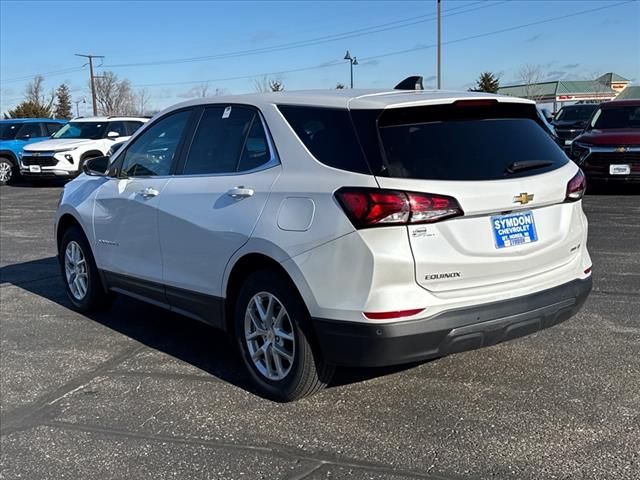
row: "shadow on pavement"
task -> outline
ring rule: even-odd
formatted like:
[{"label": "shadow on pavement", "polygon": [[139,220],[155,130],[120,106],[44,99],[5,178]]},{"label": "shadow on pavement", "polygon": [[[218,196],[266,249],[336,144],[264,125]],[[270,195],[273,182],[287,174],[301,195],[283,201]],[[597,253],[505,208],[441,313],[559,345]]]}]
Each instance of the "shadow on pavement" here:
[{"label": "shadow on pavement", "polygon": [[[235,340],[228,334],[207,325],[140,301],[135,300],[123,295],[117,295],[112,306],[108,311],[84,316],[149,347],[163,352],[192,365],[231,384],[251,392],[255,392],[235,347]],[[54,302],[68,309],[72,309],[62,281],[56,256],[10,265],[0,268],[0,285],[10,284]],[[414,367],[416,363],[394,367],[365,369],[361,368],[339,368],[331,387],[345,385],[391,374]]]},{"label": "shadow on pavement", "polygon": [[589,181],[587,181],[587,189],[586,194],[590,196],[599,195],[604,195],[608,196],[615,195],[636,195],[640,194],[640,183],[632,184],[612,183]]}]

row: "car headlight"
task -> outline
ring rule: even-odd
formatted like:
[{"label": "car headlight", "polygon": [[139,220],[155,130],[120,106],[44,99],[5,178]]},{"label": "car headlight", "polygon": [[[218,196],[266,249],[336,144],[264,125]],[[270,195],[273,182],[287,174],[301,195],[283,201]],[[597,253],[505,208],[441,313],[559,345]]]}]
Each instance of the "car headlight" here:
[{"label": "car headlight", "polygon": [[576,163],[580,164],[590,152],[591,145],[590,145],[576,141],[573,141],[571,145],[571,157]]}]

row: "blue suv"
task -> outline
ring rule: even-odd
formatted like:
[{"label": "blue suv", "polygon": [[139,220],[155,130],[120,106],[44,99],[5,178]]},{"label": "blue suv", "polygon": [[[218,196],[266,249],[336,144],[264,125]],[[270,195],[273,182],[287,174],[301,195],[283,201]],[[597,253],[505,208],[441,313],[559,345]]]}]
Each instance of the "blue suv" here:
[{"label": "blue suv", "polygon": [[0,120],[0,186],[8,183],[19,175],[19,159],[24,146],[30,143],[41,141],[46,139],[62,127],[68,121],[62,120],[39,118],[23,118],[21,119],[14,119]]}]

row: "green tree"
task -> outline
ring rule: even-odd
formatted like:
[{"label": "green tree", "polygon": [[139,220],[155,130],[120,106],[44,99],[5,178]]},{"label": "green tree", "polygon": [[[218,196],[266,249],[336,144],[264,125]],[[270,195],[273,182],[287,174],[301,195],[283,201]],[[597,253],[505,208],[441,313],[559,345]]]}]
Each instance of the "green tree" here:
[{"label": "green tree", "polygon": [[25,100],[13,109],[8,111],[5,115],[6,118],[47,118],[51,116],[51,108],[42,105],[35,102]]},{"label": "green tree", "polygon": [[55,118],[62,119],[72,119],[72,113],[71,98],[69,89],[67,85],[63,83],[58,88],[56,92],[56,97],[57,99],[55,107],[54,114]]},{"label": "green tree", "polygon": [[499,77],[491,72],[482,72],[476,82],[477,84],[475,88],[468,89],[469,91],[482,92],[493,93],[497,93],[499,86]]}]

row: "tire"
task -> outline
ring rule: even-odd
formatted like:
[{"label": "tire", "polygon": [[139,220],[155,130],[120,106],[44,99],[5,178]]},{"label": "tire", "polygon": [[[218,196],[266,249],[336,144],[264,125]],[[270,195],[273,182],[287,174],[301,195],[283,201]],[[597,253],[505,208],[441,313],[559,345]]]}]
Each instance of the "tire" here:
[{"label": "tire", "polygon": [[5,157],[0,157],[0,185],[4,185],[14,182],[17,176],[16,167],[12,161]]},{"label": "tire", "polygon": [[[59,254],[59,262],[67,296],[75,309],[83,313],[94,312],[104,310],[110,306],[113,295],[106,291],[103,285],[89,244],[82,230],[77,226],[72,226],[64,232],[60,245]],[[75,277],[67,272],[67,266],[75,271]],[[77,284],[71,280],[79,276]],[[78,261],[81,257],[83,262]],[[82,282],[83,277],[86,281]]]},{"label": "tire", "polygon": [[[262,270],[249,275],[239,293],[236,301],[234,330],[236,339],[244,364],[260,394],[271,399],[284,402],[293,401],[313,394],[324,388],[330,381],[335,368],[324,363],[318,349],[314,343],[310,317],[302,299],[295,288],[287,278],[277,272],[269,270]],[[261,303],[263,313],[267,308],[271,297],[273,308],[270,318],[279,325],[268,326],[262,322],[256,301]],[[264,327],[264,335],[258,333],[258,324]],[[252,351],[257,357],[257,363],[252,358]],[[293,360],[289,361],[284,354],[289,354]],[[282,311],[280,307],[284,307],[286,313],[279,315]],[[252,314],[257,323],[250,318]],[[247,335],[254,337],[249,341]],[[255,352],[263,350],[261,354]]]}]

